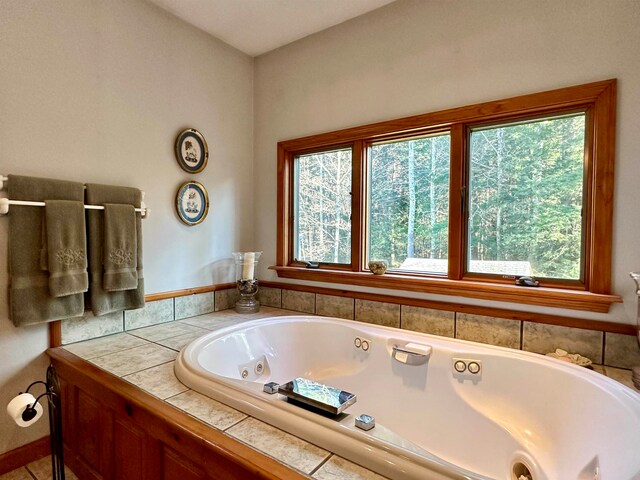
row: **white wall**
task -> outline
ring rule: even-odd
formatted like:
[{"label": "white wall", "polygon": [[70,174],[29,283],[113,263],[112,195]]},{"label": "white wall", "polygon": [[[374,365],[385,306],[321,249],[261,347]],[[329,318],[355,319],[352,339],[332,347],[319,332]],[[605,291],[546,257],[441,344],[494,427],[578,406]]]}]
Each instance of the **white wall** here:
[{"label": "white wall", "polygon": [[[254,122],[256,248],[264,249],[261,276],[275,280],[276,274],[265,267],[275,263],[276,245],[276,143],[282,140],[411,115],[612,78],[619,78],[615,211],[613,245],[613,292],[624,296],[625,306],[614,306],[608,315],[537,308],[536,311],[629,323],[635,322],[636,300],[628,271],[640,269],[640,188],[640,134],[640,57],[637,52],[640,41],[640,3],[636,0],[547,0],[525,1],[501,0],[400,0],[390,5],[257,58],[255,63]],[[492,303],[452,297],[408,294],[412,296],[485,305]],[[503,305],[517,309],[534,309],[518,305]]]},{"label": "white wall", "polygon": [[[145,282],[148,294],[233,280],[226,260],[233,249],[252,249],[252,86],[253,59],[148,3],[138,0],[1,0],[0,19],[0,173],[28,175],[132,186],[144,189],[151,216],[143,222]],[[0,412],[9,399],[33,380],[45,378],[47,338],[47,326],[14,328],[7,316],[7,250],[8,218],[0,220]],[[193,178],[207,187],[212,204],[208,218],[200,226],[188,227],[180,222],[174,212],[175,194],[180,184]],[[185,127],[198,128],[206,137],[210,150],[210,160],[205,172],[191,176],[179,168],[173,152],[175,137]],[[48,433],[46,421],[24,431],[8,421],[6,414],[0,413],[0,454]]]}]

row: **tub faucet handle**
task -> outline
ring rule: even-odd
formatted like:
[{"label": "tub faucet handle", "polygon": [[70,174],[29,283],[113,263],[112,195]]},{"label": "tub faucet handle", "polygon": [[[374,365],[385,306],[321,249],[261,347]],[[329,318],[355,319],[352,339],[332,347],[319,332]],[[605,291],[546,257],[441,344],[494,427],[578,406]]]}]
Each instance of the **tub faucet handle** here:
[{"label": "tub faucet handle", "polygon": [[375,427],[375,417],[365,414],[360,414],[355,420],[355,426],[361,429],[366,431],[370,430]]},{"label": "tub faucet handle", "polygon": [[279,384],[275,382],[270,382],[263,385],[263,391],[269,394],[274,394],[278,392]]}]

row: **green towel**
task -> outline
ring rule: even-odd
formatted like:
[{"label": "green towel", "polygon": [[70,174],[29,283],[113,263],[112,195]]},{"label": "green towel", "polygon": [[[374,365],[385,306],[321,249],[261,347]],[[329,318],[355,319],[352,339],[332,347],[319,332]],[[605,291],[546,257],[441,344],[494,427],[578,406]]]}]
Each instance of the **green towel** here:
[{"label": "green towel", "polygon": [[[118,311],[140,308],[144,306],[144,279],[142,263],[142,234],[141,215],[136,212],[136,259],[137,285],[135,289],[116,291],[109,291],[104,288],[104,269],[103,265],[104,255],[104,212],[97,210],[89,210],[87,214],[88,220],[88,240],[91,308],[96,316]],[[139,209],[142,199],[140,189],[94,184],[86,184],[86,195],[87,203],[95,205],[116,204],[129,204]]]},{"label": "green towel", "polygon": [[[42,247],[42,229],[45,212],[43,207],[12,205],[9,212],[9,225],[10,317],[16,326],[26,325],[82,316],[84,309],[84,295],[80,293],[57,298],[50,295],[48,273],[41,270],[40,254]],[[9,175],[8,188],[8,197],[13,200],[39,201],[52,200],[70,200],[82,202],[84,197],[83,183]]]},{"label": "green towel", "polygon": [[136,213],[132,205],[120,204],[105,204],[104,219],[104,267],[103,288],[108,291],[115,291],[136,289],[138,284],[137,265]]},{"label": "green towel", "polygon": [[54,297],[62,297],[72,294],[81,293],[88,290],[86,243],[85,214],[83,202],[63,200],[45,200],[45,217],[47,245],[49,280],[49,292]]}]

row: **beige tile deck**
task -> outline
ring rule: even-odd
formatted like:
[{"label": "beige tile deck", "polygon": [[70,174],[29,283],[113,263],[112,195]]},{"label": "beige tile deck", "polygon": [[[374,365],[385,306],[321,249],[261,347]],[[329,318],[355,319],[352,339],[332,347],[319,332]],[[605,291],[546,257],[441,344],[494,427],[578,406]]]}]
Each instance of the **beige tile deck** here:
[{"label": "beige tile deck", "polygon": [[318,480],[383,480],[387,478],[353,463],[339,456],[333,455],[330,459],[319,468],[312,476]]},{"label": "beige tile deck", "polygon": [[174,361],[159,365],[128,375],[122,378],[157,397],[164,399],[168,398],[189,390],[186,386],[181,383],[176,377],[174,373]]},{"label": "beige tile deck", "polygon": [[167,323],[146,327],[129,331],[130,334],[153,342],[189,333],[200,333],[201,335],[207,333],[207,330],[202,328],[186,324],[182,322],[170,322]]},{"label": "beige tile deck", "polygon": [[65,349],[84,359],[89,359],[114,353],[150,343],[145,340],[135,336],[124,333],[120,333],[73,344],[66,345]]},{"label": "beige tile deck", "polygon": [[141,346],[88,360],[101,368],[117,376],[121,376],[133,373],[164,363],[175,360],[177,352],[162,346],[151,343]]},{"label": "beige tile deck", "polygon": [[330,453],[318,447],[258,420],[250,417],[227,430],[226,433],[263,452],[288,465],[308,474],[312,472]]},{"label": "beige tile deck", "polygon": [[223,430],[239,422],[248,416],[240,412],[217,401],[209,398],[192,390],[185,392],[167,399],[166,401],[171,404],[200,420],[218,429]]}]

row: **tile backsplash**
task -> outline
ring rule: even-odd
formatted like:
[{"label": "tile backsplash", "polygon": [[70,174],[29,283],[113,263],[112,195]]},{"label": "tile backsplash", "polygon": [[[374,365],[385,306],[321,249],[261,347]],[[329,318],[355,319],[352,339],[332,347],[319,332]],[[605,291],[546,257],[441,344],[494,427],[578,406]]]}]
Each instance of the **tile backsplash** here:
[{"label": "tile backsplash", "polygon": [[[394,327],[442,336],[468,340],[544,354],[559,348],[588,357],[595,363],[620,368],[630,368],[635,365],[640,365],[640,348],[635,336],[568,327],[449,311],[320,293],[261,286],[257,295],[261,305],[304,313],[336,317]],[[62,345],[140,328],[193,317],[207,313],[233,308],[237,299],[237,289],[231,288],[216,291],[149,302],[141,309],[95,317],[89,313],[82,318],[62,321]],[[180,339],[185,345],[200,333],[191,331],[187,327]]]}]

